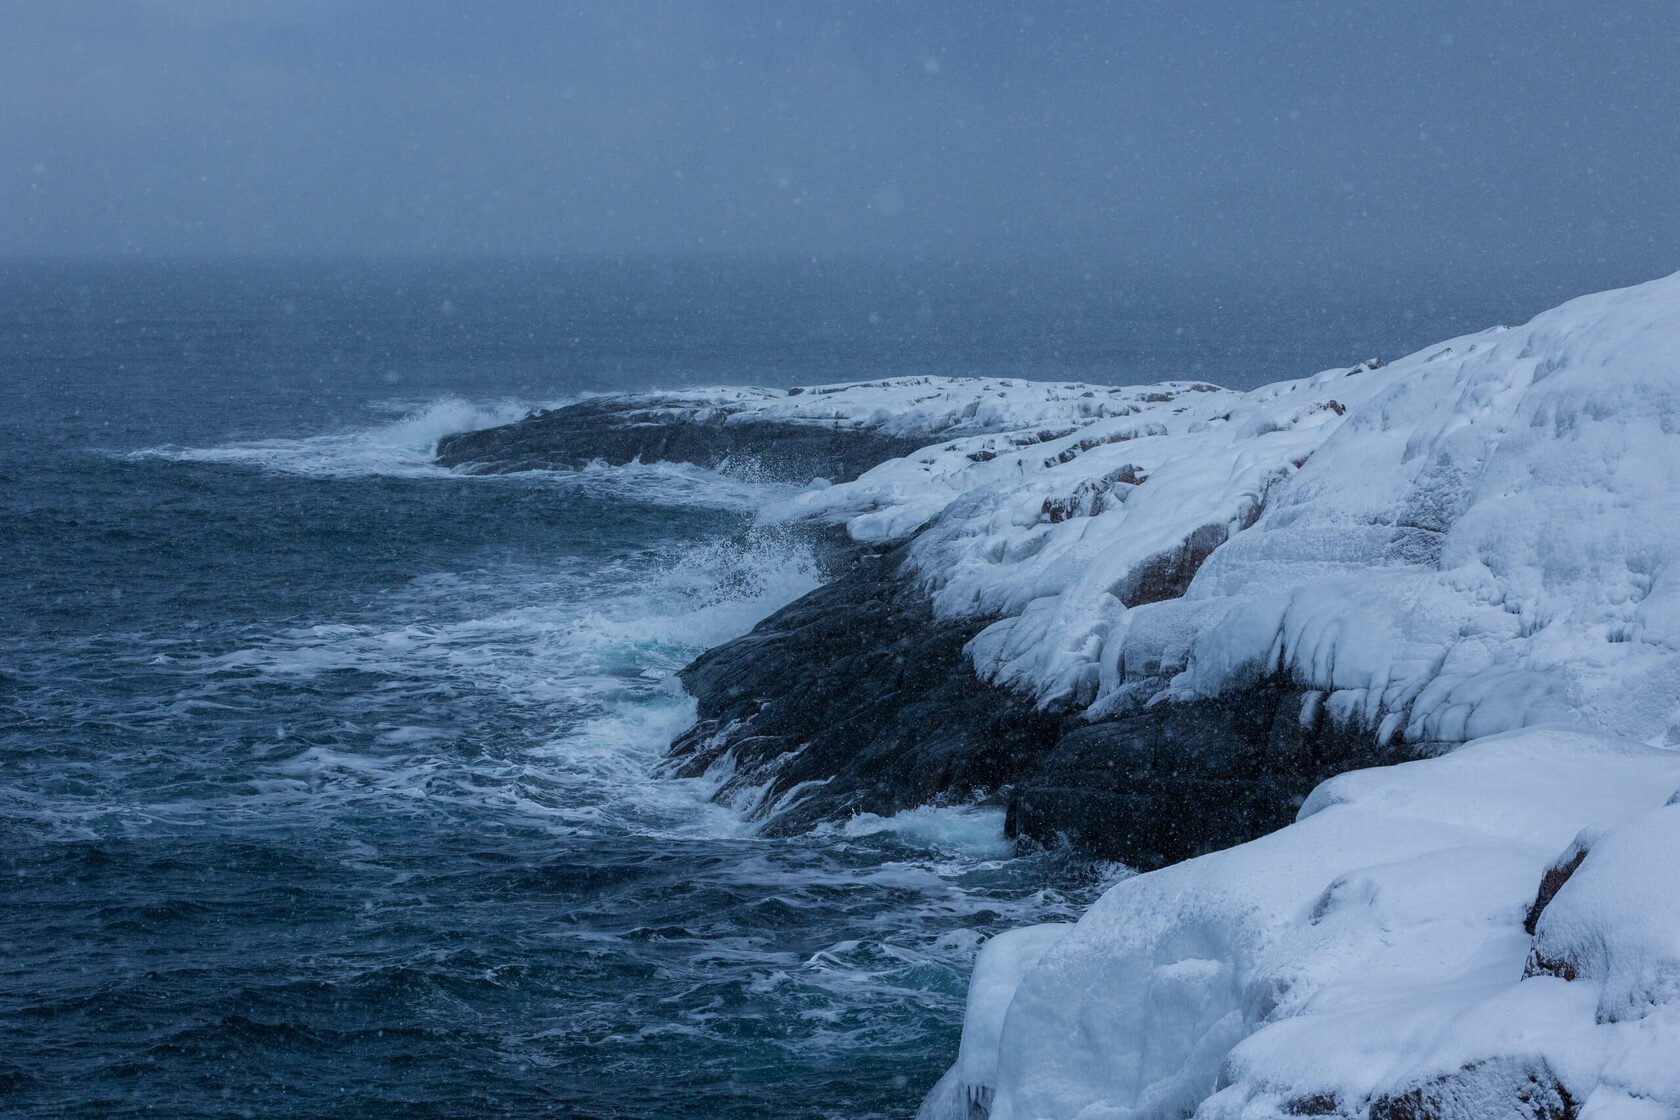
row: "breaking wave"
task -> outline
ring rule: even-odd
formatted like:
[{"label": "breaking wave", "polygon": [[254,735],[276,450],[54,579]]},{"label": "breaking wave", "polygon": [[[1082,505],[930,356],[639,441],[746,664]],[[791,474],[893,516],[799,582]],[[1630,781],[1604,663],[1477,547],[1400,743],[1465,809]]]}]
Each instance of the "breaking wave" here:
[{"label": "breaking wave", "polygon": [[629,499],[652,505],[708,507],[749,513],[798,491],[799,487],[767,478],[752,462],[733,463],[718,471],[680,463],[590,464],[580,468],[498,474],[477,474],[442,467],[435,462],[436,444],[445,435],[511,423],[538,409],[557,407],[567,402],[553,401],[535,405],[511,401],[475,402],[453,396],[425,402],[382,402],[378,410],[399,414],[393,419],[318,435],[236,441],[207,447],[160,446],[127,453],[124,458],[241,466],[289,475],[341,480],[376,477],[470,479],[485,485],[560,487],[602,500]]},{"label": "breaking wave", "polygon": [[[381,411],[401,411],[396,418],[334,432],[303,437],[238,441],[206,448],[166,446],[131,452],[131,457],[252,466],[279,472],[333,478],[348,478],[381,475],[413,476],[444,472],[433,461],[438,440],[448,434],[497,426],[518,420],[532,410],[532,406],[512,401],[481,403],[450,396],[422,403],[382,402]],[[552,407],[563,402],[554,402],[536,407]]]}]

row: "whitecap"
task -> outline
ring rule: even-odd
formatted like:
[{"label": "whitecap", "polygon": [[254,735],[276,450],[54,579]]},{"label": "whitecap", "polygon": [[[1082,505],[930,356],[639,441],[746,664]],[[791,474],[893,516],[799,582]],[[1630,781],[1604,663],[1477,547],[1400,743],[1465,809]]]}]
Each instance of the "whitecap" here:
[{"label": "whitecap", "polygon": [[509,400],[479,402],[448,396],[422,402],[384,401],[369,407],[393,418],[309,436],[235,441],[206,447],[167,445],[128,452],[125,458],[233,465],[284,474],[339,480],[377,477],[471,480],[480,484],[537,485],[567,489],[596,502],[630,501],[649,506],[710,508],[750,514],[794,496],[799,487],[769,479],[752,460],[732,461],[714,470],[686,463],[659,462],[612,465],[597,461],[582,467],[489,474],[442,467],[434,460],[441,437],[512,423],[537,410],[562,406],[565,400],[531,404]]},{"label": "whitecap", "polygon": [[[532,412],[532,405],[508,400],[476,403],[457,396],[447,396],[409,407],[399,418],[311,436],[237,441],[205,448],[170,445],[131,452],[130,457],[252,466],[278,472],[331,478],[448,473],[433,462],[437,444],[444,435],[509,424]],[[551,407],[564,401],[535,406]]]}]

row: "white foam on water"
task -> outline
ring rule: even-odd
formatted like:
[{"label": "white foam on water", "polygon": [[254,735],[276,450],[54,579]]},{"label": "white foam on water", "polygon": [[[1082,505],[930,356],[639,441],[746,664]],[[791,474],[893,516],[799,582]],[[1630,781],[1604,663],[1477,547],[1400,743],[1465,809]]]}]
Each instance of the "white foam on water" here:
[{"label": "white foam on water", "polygon": [[1004,835],[1004,809],[993,806],[960,805],[956,806],[921,806],[885,817],[870,813],[857,814],[840,826],[829,826],[821,831],[853,837],[892,835],[917,846],[977,858],[1005,858],[1013,853],[1013,845]]},{"label": "white foam on water", "polygon": [[[349,732],[323,744],[321,727],[312,728],[309,747],[294,753],[283,747],[292,730],[275,728],[280,754],[257,801],[306,799],[316,806],[333,801],[408,799],[437,809],[514,817],[563,831],[629,830],[694,836],[743,834],[748,828],[737,814],[712,802],[713,783],[659,778],[654,773],[668,743],[695,719],[694,700],[683,691],[675,674],[701,650],[743,633],[767,614],[816,586],[817,574],[807,548],[788,536],[760,533],[746,542],[722,541],[616,561],[578,557],[544,570],[523,566],[418,580],[372,622],[323,623],[278,630],[240,648],[213,656],[177,655],[173,664],[187,684],[176,703],[179,711],[241,702],[257,682],[347,690],[335,703]],[[477,758],[462,756],[478,729],[463,726],[463,691],[468,705],[507,727]]]},{"label": "white foam on water", "polygon": [[[273,778],[250,785],[263,799],[406,798],[445,810],[470,806],[541,818],[551,827],[572,830],[623,828],[727,835],[745,830],[736,812],[712,804],[713,782],[653,777],[666,745],[694,719],[694,705],[674,676],[696,653],[746,632],[765,615],[817,586],[809,550],[785,532],[756,531],[748,543],[719,541],[635,557],[569,556],[547,564],[421,578],[393,598],[380,621],[323,622],[281,629],[219,656],[166,655],[190,682],[171,706],[174,716],[242,702],[253,677],[291,685],[357,673],[377,681],[373,694],[343,701],[347,724],[361,731],[324,744],[320,727],[309,728],[311,746],[276,763]],[[163,447],[134,452],[132,458],[224,464],[298,476],[345,480],[382,476],[559,488],[593,501],[752,512],[794,488],[765,481],[745,462],[714,471],[684,464],[589,465],[579,469],[477,475],[443,469],[433,459],[440,436],[516,421],[532,409],[526,402],[443,399],[370,404],[382,421],[306,437],[232,442],[208,448]],[[459,713],[445,698],[464,687],[496,698],[520,747],[463,765]],[[428,726],[427,713],[455,726]]]},{"label": "white foam on water", "polygon": [[565,400],[533,404],[508,400],[475,402],[451,396],[423,402],[401,401],[374,402],[373,410],[396,418],[310,436],[237,441],[201,448],[166,445],[127,453],[126,458],[233,465],[305,477],[346,480],[373,477],[456,479],[487,485],[549,486],[569,490],[599,501],[632,500],[646,505],[699,507],[751,513],[794,496],[800,487],[768,478],[751,459],[731,462],[716,470],[680,463],[589,464],[580,468],[481,474],[439,466],[434,457],[442,436],[513,423],[535,410],[562,406]]},{"label": "white foam on water", "polygon": [[238,441],[206,448],[166,446],[131,452],[131,457],[242,465],[293,474],[343,478],[389,475],[447,474],[433,462],[438,441],[446,435],[498,426],[519,420],[533,409],[565,403],[557,402],[535,405],[512,401],[474,402],[453,395],[408,406],[398,418],[314,436]]},{"label": "white foam on water", "polygon": [[[616,557],[574,556],[422,578],[374,605],[375,612],[275,626],[214,657],[176,645],[165,654],[181,677],[180,711],[239,705],[265,685],[308,690],[320,699],[313,724],[275,727],[273,749],[259,748],[236,792],[211,792],[203,804],[168,803],[173,818],[314,819],[319,816],[448,817],[477,831],[536,830],[555,838],[555,851],[621,837],[648,837],[655,846],[700,842],[715,857],[697,858],[693,873],[722,898],[765,900],[764,930],[750,911],[738,929],[695,927],[695,984],[718,983],[708,970],[742,979],[770,1013],[800,1023],[779,1045],[814,1054],[880,1048],[883,1031],[926,1030],[927,1021],[958,1016],[969,964],[989,928],[1072,917],[1087,903],[1089,888],[1054,887],[1053,853],[1017,860],[996,806],[927,807],[887,817],[861,816],[793,840],[764,838],[738,808],[713,801],[719,778],[675,779],[658,774],[668,745],[697,715],[676,674],[699,652],[743,634],[768,614],[817,586],[818,573],[807,548],[790,532],[760,528],[745,542],[719,541]],[[524,408],[445,401],[411,407],[383,423],[305,439],[253,441],[206,449],[156,449],[143,455],[327,479],[395,476],[477,486],[556,487],[610,507],[616,501],[751,513],[797,488],[763,481],[746,461],[713,471],[677,464],[635,464],[494,476],[443,471],[430,459],[438,434],[518,418]],[[650,1029],[694,1036],[698,1043],[737,1046],[738,1013],[709,1007],[678,1011]],[[827,937],[776,936],[766,931],[782,920]],[[613,955],[623,934],[581,930]]]},{"label": "white foam on water", "polygon": [[663,462],[614,465],[596,462],[578,469],[522,472],[506,475],[456,475],[466,477],[572,488],[586,496],[600,500],[629,500],[656,506],[684,506],[719,509],[750,514],[799,491],[799,486],[767,479],[750,465],[727,465],[718,471],[688,464]]}]

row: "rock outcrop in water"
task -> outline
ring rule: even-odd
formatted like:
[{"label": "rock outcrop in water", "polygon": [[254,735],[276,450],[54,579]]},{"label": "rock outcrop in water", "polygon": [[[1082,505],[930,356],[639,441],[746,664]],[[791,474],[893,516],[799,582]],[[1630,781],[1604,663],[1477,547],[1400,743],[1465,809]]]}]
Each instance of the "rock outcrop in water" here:
[{"label": "rock outcrop in water", "polygon": [[978,679],[963,649],[979,628],[971,622],[937,620],[925,596],[902,573],[904,549],[862,555],[831,582],[772,615],[747,635],[707,652],[682,672],[683,683],[698,700],[699,722],[671,748],[675,773],[694,777],[722,767],[730,773],[719,795],[738,800],[749,794],[769,831],[785,833],[862,812],[886,815],[928,803],[973,797],[1000,790],[1055,742],[1059,725],[1026,702]]},{"label": "rock outcrop in water", "polygon": [[[670,768],[675,775],[725,774],[718,796],[750,804],[768,832],[786,834],[862,812],[887,815],[924,804],[990,799],[1006,804],[1010,835],[1046,843],[1070,842],[1093,854],[1147,867],[1183,859],[1281,827],[1321,777],[1396,754],[1376,749],[1370,730],[1324,718],[1314,695],[1270,678],[1236,695],[1173,701],[1092,723],[1081,712],[1044,707],[1028,691],[981,678],[970,646],[997,618],[941,615],[906,542],[838,547],[822,521],[798,519],[819,540],[830,583],[779,611],[749,634],[703,654],[682,676],[699,703],[699,722],[672,745]],[[587,463],[670,460],[713,466],[745,460],[781,477],[851,476],[921,446],[932,432],[967,433],[944,449],[978,465],[1053,450],[1063,465],[1115,438],[1079,439],[1083,425],[1167,407],[1187,392],[1206,411],[1227,394],[1201,385],[1096,393],[1086,387],[918,380],[786,394],[752,390],[600,398],[537,414],[510,425],[446,438],[439,461],[480,470],[550,469]],[[1139,565],[1129,597],[1153,603],[1179,595],[1229,530],[1215,519]],[[1102,502],[1146,479],[1130,466],[1074,502],[1042,502],[1049,523],[1090,516]],[[1023,413],[1050,424],[1057,408],[1070,426],[997,436],[991,430]],[[1011,407],[981,410],[1000,395]],[[879,405],[896,394],[897,412]]]},{"label": "rock outcrop in water", "polygon": [[1030,424],[1065,432],[1098,418],[1126,414],[1137,391],[1074,384],[1022,383],[1005,379],[921,378],[783,390],[746,387],[601,396],[534,413],[513,424],[447,436],[438,442],[437,457],[442,465],[489,473],[579,467],[598,460],[611,464],[658,461],[748,468],[771,479],[848,481],[879,463],[907,455],[939,439],[998,432]]},{"label": "rock outcrop in water", "polygon": [[748,417],[726,409],[698,409],[680,398],[641,396],[598,398],[535,413],[513,424],[443,437],[438,446],[439,463],[486,473],[576,468],[598,460],[614,466],[634,462],[682,462],[712,468],[740,465],[770,478],[850,480],[880,462],[911,453],[927,442],[922,435],[895,435],[867,427],[843,427]]}]

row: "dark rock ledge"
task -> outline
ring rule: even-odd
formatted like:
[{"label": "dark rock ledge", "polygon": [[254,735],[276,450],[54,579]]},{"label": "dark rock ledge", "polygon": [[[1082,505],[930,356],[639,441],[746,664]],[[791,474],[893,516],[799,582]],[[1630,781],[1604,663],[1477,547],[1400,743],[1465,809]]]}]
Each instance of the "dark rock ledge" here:
[{"label": "dark rock ledge", "polygon": [[1515,1120],[1577,1120],[1582,1104],[1576,1100],[1544,1060],[1502,1057],[1466,1063],[1461,1069],[1371,1102],[1368,1115],[1373,1120],[1488,1120],[1492,1118]]},{"label": "dark rock ledge", "polygon": [[509,425],[445,436],[439,443],[436,456],[441,465],[486,473],[505,473],[525,470],[578,468],[598,459],[614,466],[639,461],[683,462],[713,468],[732,462],[751,463],[767,477],[803,481],[817,476],[846,482],[880,462],[910,454],[929,443],[933,436],[896,436],[865,428],[779,421],[728,419],[729,409],[699,409],[691,399],[607,396],[535,413]]},{"label": "dark rock ledge", "polygon": [[1009,835],[1044,842],[1069,841],[1090,854],[1151,868],[1252,839],[1290,823],[1303,799],[1321,780],[1346,770],[1399,760],[1398,747],[1380,751],[1370,730],[1301,718],[1306,693],[1276,677],[1221,699],[1156,705],[1096,724],[1045,713],[1031,699],[979,679],[962,648],[989,620],[936,620],[927,596],[903,569],[906,545],[859,557],[827,584],[766,619],[749,634],[710,650],[683,671],[682,679],[699,704],[699,722],[672,745],[670,767],[677,775],[696,776],[723,764],[730,774],[719,796],[737,800],[750,794],[767,831],[783,835],[863,811],[887,815],[923,804],[989,799],[1006,805]]}]

